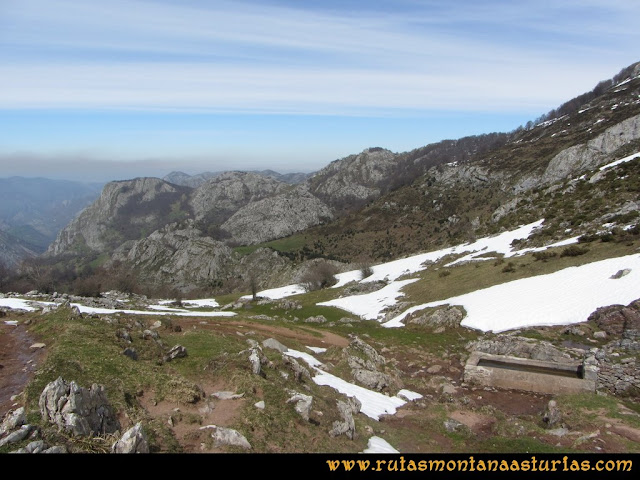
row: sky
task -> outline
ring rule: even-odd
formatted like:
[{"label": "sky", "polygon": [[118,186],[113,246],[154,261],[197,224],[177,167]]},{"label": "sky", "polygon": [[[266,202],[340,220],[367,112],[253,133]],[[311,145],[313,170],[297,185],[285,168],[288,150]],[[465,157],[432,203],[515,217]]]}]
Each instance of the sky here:
[{"label": "sky", "polygon": [[205,171],[274,169],[283,173],[316,171],[336,159],[376,146],[402,153],[441,140],[498,131],[510,131],[586,91],[640,59],[639,1],[631,0],[420,1],[416,0],[230,0],[0,0],[0,178],[16,175],[95,181],[166,175],[175,169],[192,175]]}]

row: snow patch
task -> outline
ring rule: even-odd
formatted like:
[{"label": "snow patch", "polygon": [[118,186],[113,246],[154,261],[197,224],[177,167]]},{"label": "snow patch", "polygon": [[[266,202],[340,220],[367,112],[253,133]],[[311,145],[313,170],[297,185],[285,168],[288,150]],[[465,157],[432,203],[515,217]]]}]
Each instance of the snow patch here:
[{"label": "snow patch", "polygon": [[393,447],[386,441],[380,437],[374,436],[368,440],[368,445],[366,449],[361,453],[401,453]]},{"label": "snow patch", "polygon": [[386,308],[396,304],[396,299],[404,295],[400,290],[405,286],[414,282],[418,281],[418,279],[410,279],[406,280],[393,282],[379,290],[366,294],[350,296],[319,303],[317,305],[337,307],[360,316],[361,317],[368,320],[375,320],[382,315],[382,311]]},{"label": "snow patch", "polygon": [[599,168],[599,172],[616,166],[620,164],[628,162],[640,157],[640,152],[628,156],[613,162],[605,165]]},{"label": "snow patch", "polygon": [[[318,385],[328,386],[349,397],[356,397],[361,403],[361,412],[372,419],[379,420],[380,416],[387,414],[391,415],[395,414],[398,408],[407,403],[406,401],[398,396],[390,397],[381,393],[350,383],[334,375],[317,368],[323,364],[314,357],[306,353],[290,349],[283,354],[290,356],[303,359],[316,373],[312,380]],[[419,395],[412,392],[401,390],[409,395]]]},{"label": "snow patch", "polygon": [[[467,313],[466,318],[461,322],[462,326],[483,331],[499,332],[531,326],[562,325],[584,322],[593,311],[600,307],[616,304],[626,305],[640,297],[640,255],[629,255],[564,269],[554,273],[526,278],[461,295],[412,307],[382,325],[391,328],[404,326],[401,321],[409,314],[426,308],[447,305],[462,305]],[[619,279],[611,278],[618,270],[630,269],[631,273]]]}]

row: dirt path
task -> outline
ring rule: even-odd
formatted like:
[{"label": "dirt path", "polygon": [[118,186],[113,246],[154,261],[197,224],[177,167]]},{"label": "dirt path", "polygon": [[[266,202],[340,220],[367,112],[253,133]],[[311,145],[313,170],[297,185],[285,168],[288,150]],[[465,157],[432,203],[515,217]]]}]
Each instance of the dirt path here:
[{"label": "dirt path", "polygon": [[174,319],[173,322],[185,327],[190,327],[195,326],[199,329],[213,330],[228,333],[233,333],[237,331],[252,330],[271,336],[285,343],[284,339],[292,339],[309,346],[328,348],[332,346],[337,346],[343,348],[348,346],[350,342],[348,338],[329,332],[315,329],[307,326],[301,327],[287,327],[275,325],[263,324],[255,322],[231,321],[226,321],[223,323],[203,323],[201,319]]},{"label": "dirt path", "polygon": [[11,397],[22,392],[36,369],[44,354],[43,350],[30,348],[36,341],[28,332],[24,325],[13,326],[5,324],[4,320],[11,319],[6,316],[0,324],[0,419],[13,407],[14,402]]}]

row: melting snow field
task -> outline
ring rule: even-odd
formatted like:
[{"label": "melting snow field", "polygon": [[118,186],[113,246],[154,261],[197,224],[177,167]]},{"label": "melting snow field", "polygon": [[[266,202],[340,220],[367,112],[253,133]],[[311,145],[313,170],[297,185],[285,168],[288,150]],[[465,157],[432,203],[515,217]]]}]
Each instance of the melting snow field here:
[{"label": "melting snow field", "polygon": [[381,438],[376,436],[374,436],[369,439],[367,448],[361,453],[401,453],[388,443],[388,442]]},{"label": "melting snow field", "polygon": [[[394,415],[397,409],[408,402],[422,397],[422,395],[408,390],[401,390],[397,396],[390,397],[378,392],[367,389],[346,381],[336,376],[319,369],[322,363],[309,354],[289,349],[285,354],[296,358],[300,358],[304,360],[315,370],[316,374],[313,378],[314,382],[319,385],[329,386],[349,397],[355,397],[362,403],[361,412],[373,419],[378,420],[381,415],[388,414]],[[401,394],[404,398],[400,399]]]},{"label": "melting snow field", "polygon": [[381,289],[367,294],[350,296],[319,303],[317,304],[323,306],[334,306],[358,315],[363,318],[369,320],[375,320],[385,308],[396,304],[396,299],[404,295],[399,289],[418,280],[416,279],[405,280],[393,282]]},{"label": "melting snow field", "polygon": [[[550,274],[527,278],[476,291],[463,295],[412,307],[400,315],[383,324],[386,327],[401,327],[403,319],[409,314],[422,309],[446,304],[463,306],[468,313],[461,325],[483,331],[499,332],[529,326],[562,325],[584,322],[593,311],[600,307],[615,304],[626,305],[640,297],[640,255],[631,255],[569,268]],[[631,270],[628,274],[617,279],[611,278],[618,272],[626,269]]]},{"label": "melting snow field", "polygon": [[[207,311],[193,311],[168,307],[161,305],[151,305],[148,310],[113,309],[107,308],[88,307],[77,303],[72,303],[71,306],[77,307],[81,313],[96,314],[107,314],[122,313],[136,315],[168,315],[187,316],[210,317],[229,317],[237,315],[233,312]],[[61,304],[53,302],[35,301],[13,298],[0,298],[0,307],[5,307],[16,310],[33,311],[38,309],[31,304],[59,306]],[[203,301],[203,303],[210,302],[211,304],[211,300]]]},{"label": "melting snow field", "polygon": [[237,315],[233,312],[227,312],[213,311],[209,312],[203,311],[194,311],[158,306],[149,306],[154,310],[140,310],[116,309],[89,307],[76,303],[70,304],[77,307],[81,313],[109,314],[122,313],[136,315],[171,315],[196,317],[229,317]]},{"label": "melting snow field", "polygon": [[21,299],[13,298],[0,298],[0,307],[6,307],[11,309],[29,311],[34,311],[38,310],[35,307],[31,306],[29,301]]}]

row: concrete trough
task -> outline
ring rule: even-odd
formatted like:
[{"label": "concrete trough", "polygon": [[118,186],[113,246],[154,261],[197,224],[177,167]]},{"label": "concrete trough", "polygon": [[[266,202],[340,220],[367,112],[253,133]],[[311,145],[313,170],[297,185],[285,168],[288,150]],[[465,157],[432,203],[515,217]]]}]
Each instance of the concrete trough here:
[{"label": "concrete trough", "polygon": [[595,392],[597,376],[597,369],[582,362],[572,362],[560,363],[536,360],[500,355],[494,355],[481,352],[473,352],[465,365],[464,382],[470,386],[484,386],[507,389],[512,389],[547,394],[553,394]]}]

